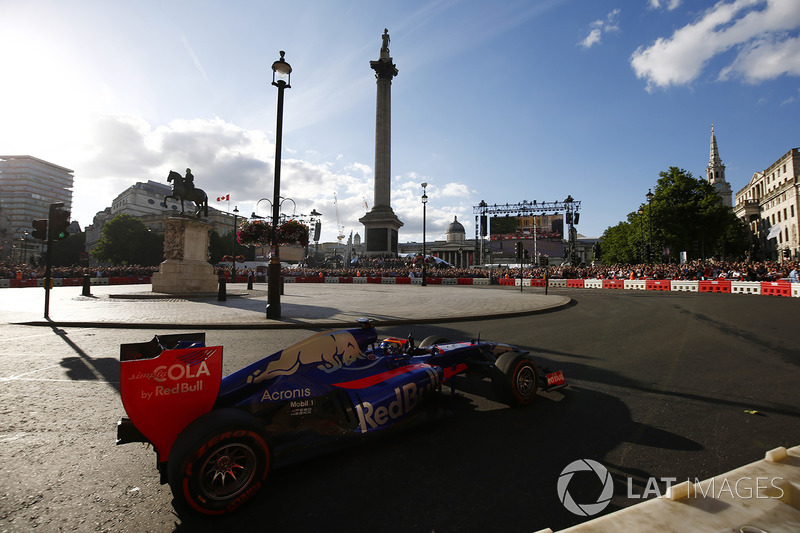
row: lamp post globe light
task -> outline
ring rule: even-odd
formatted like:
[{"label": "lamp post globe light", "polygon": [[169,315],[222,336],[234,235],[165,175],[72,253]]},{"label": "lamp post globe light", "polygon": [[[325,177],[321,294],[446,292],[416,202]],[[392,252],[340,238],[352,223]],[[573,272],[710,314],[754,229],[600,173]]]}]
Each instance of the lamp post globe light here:
[{"label": "lamp post globe light", "polygon": [[274,178],[274,189],[272,207],[273,214],[272,218],[273,226],[273,231],[271,247],[271,256],[268,268],[268,302],[266,310],[266,318],[271,319],[279,319],[281,315],[280,293],[281,279],[281,270],[277,231],[277,227],[279,219],[280,201],[280,179],[283,113],[284,90],[291,87],[290,83],[291,67],[284,59],[285,51],[280,51],[280,59],[272,63],[273,77],[272,85],[278,87],[277,117],[275,151]]},{"label": "lamp post globe light", "polygon": [[427,270],[426,247],[426,207],[428,198],[426,192],[427,182],[423,182],[421,185],[423,189],[423,194],[421,198],[423,206],[423,229],[422,264],[422,277],[421,286],[427,286]]}]

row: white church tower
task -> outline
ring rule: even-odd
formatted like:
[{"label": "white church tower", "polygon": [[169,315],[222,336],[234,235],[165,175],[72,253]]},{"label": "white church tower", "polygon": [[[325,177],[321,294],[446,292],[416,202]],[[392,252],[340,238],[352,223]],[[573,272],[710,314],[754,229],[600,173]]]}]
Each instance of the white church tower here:
[{"label": "white church tower", "polygon": [[710,157],[706,172],[708,181],[715,189],[718,196],[720,197],[722,204],[729,208],[732,208],[732,191],[730,185],[725,179],[725,165],[722,164],[715,135],[713,123],[711,129]]}]

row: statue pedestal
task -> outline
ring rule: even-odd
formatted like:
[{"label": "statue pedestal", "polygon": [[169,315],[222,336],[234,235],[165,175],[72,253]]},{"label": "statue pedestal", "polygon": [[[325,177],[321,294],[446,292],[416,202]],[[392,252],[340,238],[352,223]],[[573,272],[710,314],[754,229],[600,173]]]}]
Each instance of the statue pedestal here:
[{"label": "statue pedestal", "polygon": [[165,232],[164,247],[165,261],[161,263],[159,272],[152,275],[152,292],[178,294],[215,293],[218,289],[218,280],[212,265],[208,261],[209,234],[212,228],[211,224],[194,218],[170,217],[165,220]]}]

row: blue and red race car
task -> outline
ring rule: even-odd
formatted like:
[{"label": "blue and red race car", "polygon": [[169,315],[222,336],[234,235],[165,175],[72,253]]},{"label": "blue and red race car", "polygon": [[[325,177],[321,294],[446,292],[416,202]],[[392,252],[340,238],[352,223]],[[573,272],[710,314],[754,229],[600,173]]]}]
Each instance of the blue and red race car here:
[{"label": "blue and red race car", "polygon": [[548,392],[566,385],[562,372],[541,373],[530,354],[511,345],[479,340],[456,342],[430,336],[417,345],[413,339],[386,338],[379,342],[377,332],[369,320],[363,319],[358,328],[318,333],[222,378],[222,346],[206,347],[203,333],[155,336],[150,342],[121,345],[121,396],[127,415],[118,422],[117,443],[150,442],[155,448],[162,483],[169,483],[178,506],[213,515],[231,512],[252,496],[265,482],[270,468],[345,443],[407,425],[429,411],[444,384],[454,387],[454,376],[490,377],[497,396],[509,405],[522,406],[532,402],[540,388]]}]

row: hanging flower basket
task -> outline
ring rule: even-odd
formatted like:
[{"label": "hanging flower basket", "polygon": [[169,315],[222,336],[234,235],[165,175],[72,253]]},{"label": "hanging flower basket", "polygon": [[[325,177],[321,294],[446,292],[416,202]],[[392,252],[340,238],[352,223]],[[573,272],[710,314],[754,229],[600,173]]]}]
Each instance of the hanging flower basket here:
[{"label": "hanging flower basket", "polygon": [[246,260],[245,256],[243,255],[237,255],[235,259],[236,259],[237,262],[245,262]]},{"label": "hanging flower basket", "polygon": [[307,226],[296,220],[288,220],[279,226],[277,230],[277,239],[279,244],[299,244],[307,247],[309,239],[309,230]]},{"label": "hanging flower basket", "polygon": [[232,256],[228,255],[224,255],[221,259],[221,262],[232,262],[233,260]]},{"label": "hanging flower basket", "polygon": [[266,246],[270,245],[272,241],[273,231],[272,225],[262,220],[249,221],[245,220],[240,226],[237,232],[237,241],[244,246]]}]

